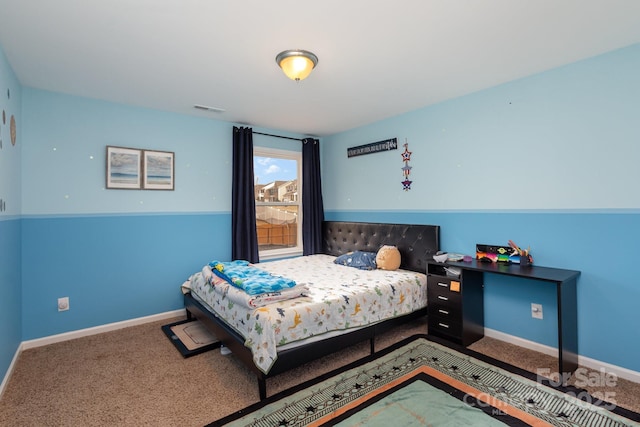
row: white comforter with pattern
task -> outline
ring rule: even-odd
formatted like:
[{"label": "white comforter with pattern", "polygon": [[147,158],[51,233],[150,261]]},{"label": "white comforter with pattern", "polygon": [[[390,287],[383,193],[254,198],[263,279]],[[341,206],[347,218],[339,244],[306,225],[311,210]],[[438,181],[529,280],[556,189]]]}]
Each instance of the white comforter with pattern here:
[{"label": "white comforter with pattern", "polygon": [[427,306],[426,274],[402,270],[391,271],[381,270],[370,271],[334,264],[335,257],[327,255],[313,255],[295,258],[255,264],[260,268],[272,273],[295,280],[302,291],[301,296],[274,302],[255,308],[248,302],[249,298],[243,291],[224,282],[212,280],[206,269],[191,276],[184,286],[190,288],[191,292],[209,307],[245,338],[245,345],[252,350],[255,365],[263,372],[267,374],[277,357],[277,347],[283,345],[330,332],[365,326],[409,313]]}]

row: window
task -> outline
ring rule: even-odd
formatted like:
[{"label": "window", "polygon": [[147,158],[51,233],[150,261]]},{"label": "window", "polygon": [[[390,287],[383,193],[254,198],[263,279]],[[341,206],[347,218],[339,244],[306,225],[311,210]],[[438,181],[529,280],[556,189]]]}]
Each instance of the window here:
[{"label": "window", "polygon": [[258,147],[254,147],[254,190],[256,206],[256,226],[260,259],[297,255],[302,255],[301,202],[301,172],[302,156],[301,152],[289,151]]}]

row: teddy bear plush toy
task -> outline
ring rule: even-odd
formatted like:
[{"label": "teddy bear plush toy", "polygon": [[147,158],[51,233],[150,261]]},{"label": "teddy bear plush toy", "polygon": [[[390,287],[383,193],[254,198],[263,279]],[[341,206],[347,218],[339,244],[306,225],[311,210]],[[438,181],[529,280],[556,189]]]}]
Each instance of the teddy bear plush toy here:
[{"label": "teddy bear plush toy", "polygon": [[401,261],[401,256],[399,251],[396,246],[384,245],[378,251],[376,257],[376,263],[378,269],[389,270],[396,270],[400,267]]}]

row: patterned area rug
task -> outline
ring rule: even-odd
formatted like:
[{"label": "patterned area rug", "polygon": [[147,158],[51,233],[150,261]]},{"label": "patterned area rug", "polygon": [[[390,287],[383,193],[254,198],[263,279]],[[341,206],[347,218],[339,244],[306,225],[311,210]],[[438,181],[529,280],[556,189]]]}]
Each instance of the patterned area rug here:
[{"label": "patterned area rug", "polygon": [[500,367],[432,341],[425,336],[417,336],[403,341],[392,347],[342,369],[279,394],[215,422],[210,426],[313,426],[336,425],[342,426],[439,425],[455,426],[462,425],[611,426],[639,426],[640,415],[615,408],[611,405],[593,398],[579,389],[555,389],[537,381],[533,374],[522,376],[525,372],[504,365]]}]

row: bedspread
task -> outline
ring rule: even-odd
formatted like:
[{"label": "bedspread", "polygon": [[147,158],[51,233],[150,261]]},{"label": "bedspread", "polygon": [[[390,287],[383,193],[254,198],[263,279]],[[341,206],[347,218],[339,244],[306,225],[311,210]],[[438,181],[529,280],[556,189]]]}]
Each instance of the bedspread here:
[{"label": "bedspread", "polygon": [[332,263],[336,257],[325,255],[313,255],[284,260],[260,263],[259,267],[272,273],[291,278],[309,289],[305,296],[272,303],[259,308],[250,308],[237,302],[235,293],[244,293],[231,286],[223,287],[210,285],[200,272],[191,276],[189,283],[192,292],[245,338],[245,345],[252,350],[254,363],[262,372],[267,373],[277,358],[277,346],[283,345],[329,332],[361,327],[406,314],[427,306],[426,274],[402,270],[391,271],[381,270],[366,271]]}]

